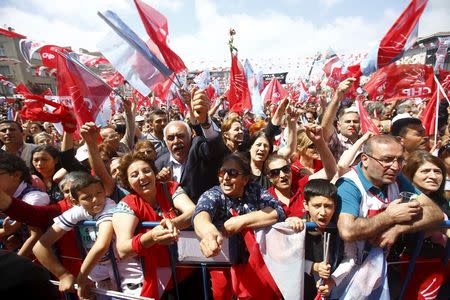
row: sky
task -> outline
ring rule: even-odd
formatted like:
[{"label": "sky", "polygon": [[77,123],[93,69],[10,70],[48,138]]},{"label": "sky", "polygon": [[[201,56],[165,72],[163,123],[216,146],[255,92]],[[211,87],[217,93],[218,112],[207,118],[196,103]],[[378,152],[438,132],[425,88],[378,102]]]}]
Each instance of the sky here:
[{"label": "sky", "polygon": [[[239,57],[255,60],[313,56],[317,51],[323,51],[330,47],[338,53],[367,53],[376,45],[408,4],[409,0],[372,1],[366,0],[288,0],[268,1],[246,0],[144,0],[166,16],[169,22],[170,46],[185,62],[190,69],[199,62],[207,62],[211,64],[229,65],[230,56],[227,44],[229,27],[236,29],[235,45],[239,50]],[[145,40],[148,39],[132,0],[60,0],[56,1],[40,0],[0,0],[0,27],[9,26],[32,39],[39,40],[62,46],[70,46],[74,49],[84,48],[92,51],[96,50],[96,45],[108,32],[107,26],[97,15],[97,11],[111,10],[118,14],[123,20]],[[425,36],[441,31],[450,31],[450,0],[430,0],[421,19],[419,27],[419,36]]]}]

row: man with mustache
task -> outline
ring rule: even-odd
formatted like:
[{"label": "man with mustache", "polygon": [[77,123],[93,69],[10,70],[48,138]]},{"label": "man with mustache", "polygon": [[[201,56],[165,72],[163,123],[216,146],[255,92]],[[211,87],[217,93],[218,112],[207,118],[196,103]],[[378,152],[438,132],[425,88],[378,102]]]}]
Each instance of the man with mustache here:
[{"label": "man with mustache", "polygon": [[170,180],[177,181],[195,204],[200,195],[208,189],[218,184],[217,173],[226,148],[221,136],[219,128],[213,123],[208,115],[210,104],[209,99],[204,91],[194,91],[192,97],[191,105],[193,117],[200,125],[203,136],[192,137],[191,129],[187,123],[183,121],[170,121],[164,129],[164,140],[168,149],[168,153],[162,155],[156,160],[155,165],[159,171],[158,180]]},{"label": "man with mustache", "polygon": [[424,127],[420,119],[412,117],[409,113],[403,113],[399,114],[393,118],[391,129],[391,134],[394,136],[398,136],[404,148],[405,152],[404,151],[405,158],[408,158],[411,153],[417,150],[424,150],[429,151],[429,139],[427,135]]},{"label": "man with mustache", "polygon": [[[402,144],[392,135],[376,135],[368,139],[363,146],[363,152],[361,156],[361,162],[338,180],[336,184],[338,188],[338,198],[341,204],[338,220],[338,228],[341,238],[347,242],[356,242],[357,251],[351,254],[359,264],[365,260],[364,252],[376,247],[389,248],[393,245],[398,236],[405,233],[423,230],[438,225],[443,219],[442,211],[430,198],[416,190],[412,185],[401,173],[404,160],[404,152]],[[419,194],[416,199],[408,201],[402,201],[399,193],[404,191]]]},{"label": "man with mustache", "polygon": [[322,125],[324,134],[324,139],[329,142],[329,146],[335,157],[336,161],[338,161],[343,152],[353,145],[360,136],[359,134],[360,130],[360,119],[357,109],[352,107],[341,109],[338,114],[337,125],[337,129],[333,125],[340,105],[340,101],[344,99],[344,96],[351,87],[355,79],[353,78],[348,78],[340,83],[331,101],[327,107],[324,113],[321,125]]}]

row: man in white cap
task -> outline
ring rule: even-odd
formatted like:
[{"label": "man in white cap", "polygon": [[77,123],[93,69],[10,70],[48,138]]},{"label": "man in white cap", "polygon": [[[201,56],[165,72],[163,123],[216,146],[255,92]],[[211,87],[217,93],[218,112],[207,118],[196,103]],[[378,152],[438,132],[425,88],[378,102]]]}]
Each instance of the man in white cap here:
[{"label": "man in white cap", "polygon": [[401,143],[404,148],[404,155],[407,159],[411,153],[417,150],[429,150],[429,139],[427,135],[424,127],[420,119],[412,117],[409,113],[403,113],[395,116],[392,121],[391,130],[391,134],[400,138]]}]

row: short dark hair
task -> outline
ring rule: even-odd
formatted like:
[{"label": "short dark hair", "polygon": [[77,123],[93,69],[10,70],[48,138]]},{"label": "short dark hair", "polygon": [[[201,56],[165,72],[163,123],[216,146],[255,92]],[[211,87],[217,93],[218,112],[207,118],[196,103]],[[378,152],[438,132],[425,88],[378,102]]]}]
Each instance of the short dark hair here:
[{"label": "short dark hair", "polygon": [[221,166],[223,166],[226,162],[231,161],[233,161],[237,163],[241,168],[243,172],[243,175],[247,176],[251,174],[251,169],[249,160],[244,154],[240,153],[236,152],[238,153],[233,153],[226,156],[225,157],[222,162]]},{"label": "short dark hair", "polygon": [[338,203],[337,193],[337,189],[335,185],[324,179],[310,179],[304,187],[304,199],[307,204],[313,197],[320,196],[326,197],[332,199],[336,207]]},{"label": "short dark hair", "polygon": [[167,114],[164,110],[160,109],[155,109],[157,110],[152,111],[149,116],[149,121],[152,122],[153,122],[156,116],[164,116],[168,117]]},{"label": "short dark hair", "polygon": [[412,118],[406,118],[400,119],[394,122],[391,127],[391,132],[390,132],[393,136],[397,136],[404,137],[406,134],[409,125],[422,125],[422,123],[420,119],[411,117]]},{"label": "short dark hair", "polygon": [[76,200],[78,200],[79,195],[78,194],[79,191],[93,184],[99,184],[104,188],[103,182],[101,181],[99,177],[95,176],[92,176],[86,173],[86,176],[80,177],[75,180],[71,183],[70,190],[71,197]]},{"label": "short dark hair", "polygon": [[23,132],[23,129],[20,123],[17,122],[12,120],[4,120],[0,121],[0,127],[3,124],[14,124],[18,127],[21,132]]},{"label": "short dark hair", "polygon": [[4,152],[0,154],[0,169],[6,171],[11,174],[19,170],[22,174],[20,179],[25,182],[31,184],[31,176],[30,171],[25,162],[20,157]]},{"label": "short dark hair", "polygon": [[119,172],[119,178],[124,188],[133,193],[134,193],[134,191],[129,183],[128,178],[128,169],[132,163],[136,162],[137,161],[143,161],[147,163],[151,168],[156,177],[158,173],[157,169],[153,160],[150,159],[145,153],[137,152],[132,152],[134,153],[129,153],[122,157],[121,157],[120,161]]}]

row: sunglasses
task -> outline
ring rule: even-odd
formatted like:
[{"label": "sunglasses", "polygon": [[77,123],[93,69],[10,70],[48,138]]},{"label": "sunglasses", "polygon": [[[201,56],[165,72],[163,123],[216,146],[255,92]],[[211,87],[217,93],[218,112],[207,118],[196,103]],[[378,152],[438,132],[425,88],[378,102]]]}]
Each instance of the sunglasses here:
[{"label": "sunglasses", "polygon": [[269,174],[272,178],[273,177],[279,176],[281,171],[286,174],[289,174],[291,171],[290,165],[289,164],[284,166],[283,167],[269,170]]},{"label": "sunglasses", "polygon": [[224,177],[226,173],[230,178],[235,178],[239,176],[239,175],[243,175],[244,173],[236,169],[234,169],[230,168],[230,169],[223,168],[219,170],[218,175],[220,177]]}]

